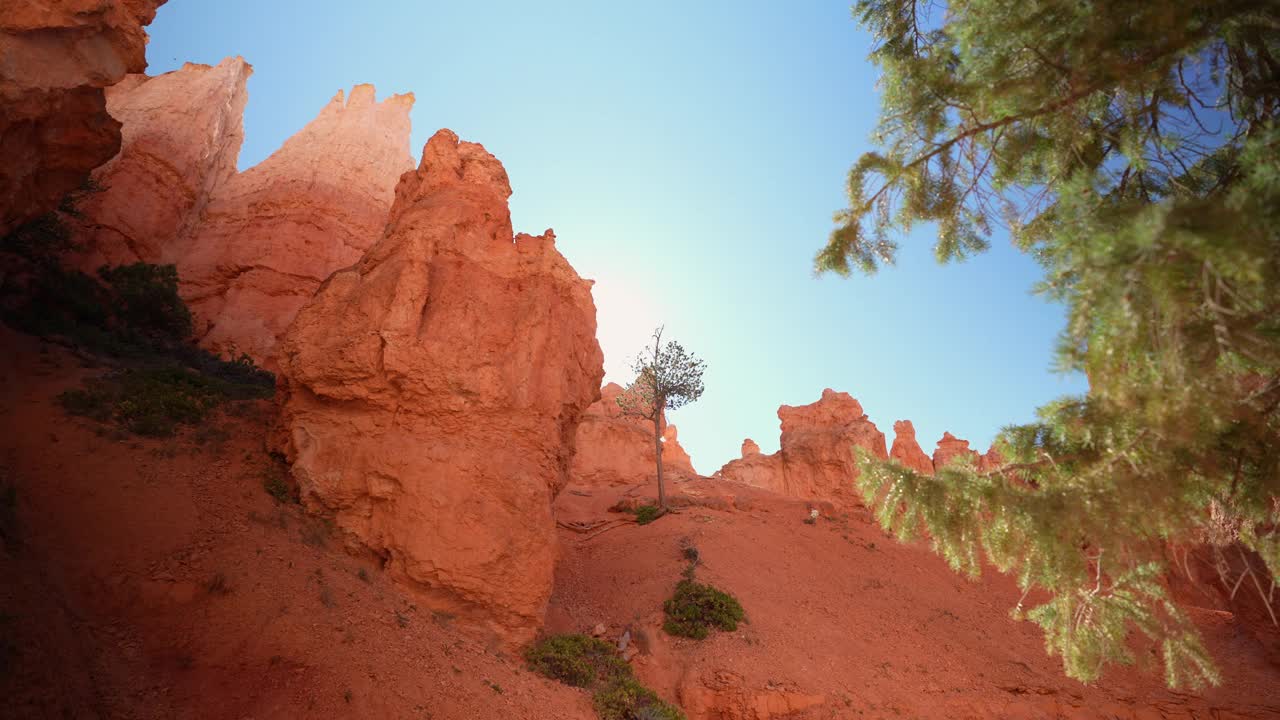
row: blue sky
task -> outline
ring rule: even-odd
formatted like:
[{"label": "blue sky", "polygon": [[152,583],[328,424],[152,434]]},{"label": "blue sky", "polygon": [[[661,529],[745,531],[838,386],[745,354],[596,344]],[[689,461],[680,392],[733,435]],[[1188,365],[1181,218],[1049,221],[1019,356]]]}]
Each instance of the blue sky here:
[{"label": "blue sky", "polygon": [[379,96],[414,91],[412,148],[416,156],[429,136],[443,126],[484,145],[504,163],[513,182],[512,213],[517,232],[555,228],[558,246],[582,276],[593,279],[608,380],[626,382],[631,359],[658,324],[708,362],[705,396],[671,416],[699,471],[709,474],[737,454],[743,437],[752,437],[767,453],[778,448],[778,405],[812,403],[826,386],[853,394],[891,442],[893,420],[912,419],[927,453],[946,429],[984,449],[1002,425],[1033,419],[1035,407],[1062,394],[1084,390],[1083,380],[1051,372],[1052,350],[1064,311],[1028,293],[1040,274],[1034,263],[996,236],[992,251],[965,264],[938,266],[931,257],[932,229],[924,226],[902,241],[899,263],[874,277],[813,277],[811,259],[830,231],[832,212],[844,207],[843,184],[849,166],[868,144],[878,108],[875,68],[866,61],[870,39],[851,18],[848,0],[792,2],[497,2],[169,0],[151,27],[151,74],[240,54],[254,66],[240,166],[253,166],[314,117],[336,91],[365,81],[376,85]]}]

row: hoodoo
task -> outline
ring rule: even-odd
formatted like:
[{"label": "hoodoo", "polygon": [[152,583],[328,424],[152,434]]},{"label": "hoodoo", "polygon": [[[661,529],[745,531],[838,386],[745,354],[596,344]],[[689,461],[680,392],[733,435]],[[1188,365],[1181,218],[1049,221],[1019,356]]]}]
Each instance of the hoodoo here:
[{"label": "hoodoo", "polygon": [[589,286],[554,247],[554,234],[513,236],[507,200],[511,192],[505,170],[484,148],[442,129],[427,143],[420,167],[401,178],[385,235],[355,266],[333,274],[300,312],[283,340],[280,361],[285,398],[281,418],[286,450],[307,506],[332,517],[351,542],[378,553],[393,576],[417,590],[427,606],[488,627],[510,640],[526,639],[535,632],[551,590],[555,535],[550,503],[568,480],[580,415],[598,398],[603,366]]},{"label": "hoodoo", "polygon": [[775,491],[785,495],[842,502],[857,502],[857,494],[852,483],[858,472],[853,447],[864,448],[877,458],[886,459],[885,437],[868,418],[859,403],[847,393],[826,389],[818,402],[802,406],[781,406],[777,412],[781,422],[780,451],[771,455],[761,455],[753,442],[749,447],[744,441],[742,458],[728,463],[718,473],[722,477]]},{"label": "hoodoo", "polygon": [[934,469],[932,460],[923,451],[917,442],[915,430],[913,424],[907,420],[894,422],[895,437],[890,452],[890,457],[897,460],[907,467],[918,472],[926,474],[932,474]]},{"label": "hoodoo", "polygon": [[[655,481],[655,452],[653,423],[641,418],[624,416],[616,400],[625,390],[615,383],[609,383],[601,389],[601,399],[588,408],[577,431],[577,451],[574,457],[572,474],[575,483],[586,485],[637,484]],[[675,425],[665,425],[663,449],[664,472],[677,476],[697,477],[689,456],[679,444]]]}]

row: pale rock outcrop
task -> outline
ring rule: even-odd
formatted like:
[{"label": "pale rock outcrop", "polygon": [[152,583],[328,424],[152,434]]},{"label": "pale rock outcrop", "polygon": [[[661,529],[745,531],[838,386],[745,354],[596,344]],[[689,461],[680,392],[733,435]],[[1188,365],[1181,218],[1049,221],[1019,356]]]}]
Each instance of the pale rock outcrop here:
[{"label": "pale rock outcrop", "polygon": [[134,74],[107,90],[107,109],[123,126],[122,151],[92,174],[101,191],[88,195],[79,208],[84,219],[79,233],[83,250],[76,264],[89,273],[101,266],[140,262],[168,264],[177,262],[186,250],[196,221],[215,192],[234,176],[243,138],[243,115],[248,96],[246,85],[253,68],[241,58],[227,58],[215,66],[187,63],[181,69],[153,77]]},{"label": "pale rock outcrop", "polygon": [[357,85],[348,99],[340,91],[313,121],[260,164],[226,181],[202,210],[187,253],[177,262],[184,297],[192,309],[201,343],[211,350],[243,352],[272,367],[276,342],[301,308],[331,273],[354,263],[380,238],[400,175],[413,167],[408,145],[413,95],[396,95],[377,103],[372,85]]},{"label": "pale rock outcrop", "polygon": [[[639,484],[656,482],[655,452],[653,423],[642,418],[624,416],[616,399],[626,391],[619,384],[610,383],[601,388],[601,399],[587,409],[577,430],[576,451],[571,472],[575,484],[590,485]],[[673,479],[696,477],[690,457],[678,443],[675,425],[665,425],[663,440],[664,475]]]},{"label": "pale rock outcrop", "polygon": [[0,9],[0,158],[0,237],[17,225],[56,208],[63,198],[86,181],[89,171],[110,159],[120,147],[120,123],[108,113],[103,89],[146,68],[145,51],[147,36],[143,28],[151,22],[163,0],[7,0]]},{"label": "pale rock outcrop", "polygon": [[933,471],[933,463],[929,456],[924,453],[918,443],[915,430],[913,425],[908,419],[894,422],[895,437],[889,454],[891,458],[896,459],[906,467],[921,473],[931,475]]},{"label": "pale rock outcrop", "polygon": [[478,144],[461,142],[444,129],[427,142],[420,167],[401,178],[385,235],[352,267],[333,273],[300,312],[281,343],[282,429],[294,476],[308,508],[330,516],[351,542],[381,555],[391,576],[416,591],[425,606],[489,628],[510,642],[530,639],[541,619],[551,590],[555,534],[550,502],[568,480],[579,417],[599,397],[604,361],[595,337],[595,311],[588,281],[581,279],[554,246],[554,234],[513,236],[507,202],[510,190],[504,167]]},{"label": "pale rock outcrop", "polygon": [[840,503],[856,503],[860,500],[852,481],[859,475],[853,447],[863,448],[876,458],[888,459],[885,437],[868,418],[859,403],[848,394],[826,389],[818,402],[802,406],[781,406],[777,412],[781,422],[780,451],[771,455],[746,455],[725,465],[718,473],[723,478],[765,488],[789,496],[827,500]]},{"label": "pale rock outcrop", "polygon": [[131,76],[109,93],[109,110],[125,123],[122,151],[94,176],[106,189],[89,197],[82,208],[81,239],[88,250],[76,260],[82,269],[139,261],[177,264],[181,293],[194,314],[196,336],[205,347],[220,353],[245,353],[274,371],[276,343],[300,308],[332,272],[352,265],[381,237],[399,177],[414,166],[409,147],[411,94],[395,95],[378,103],[372,85],[357,85],[348,96],[340,90],[317,117],[260,164],[237,173],[250,66],[240,58],[228,58],[214,67],[192,64],[157,77]]}]

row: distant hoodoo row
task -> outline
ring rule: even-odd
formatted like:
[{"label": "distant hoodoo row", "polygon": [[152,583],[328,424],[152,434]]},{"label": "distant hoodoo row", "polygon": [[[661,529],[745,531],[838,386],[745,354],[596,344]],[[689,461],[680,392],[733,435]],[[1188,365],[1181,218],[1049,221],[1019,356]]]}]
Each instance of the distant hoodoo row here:
[{"label": "distant hoodoo row", "polygon": [[868,418],[859,402],[846,393],[826,389],[816,403],[795,407],[783,405],[777,410],[781,424],[780,451],[765,456],[752,439],[743,440],[741,458],[729,462],[715,474],[721,478],[767,489],[788,496],[828,501],[842,505],[862,502],[852,482],[859,474],[854,448],[862,448],[879,460],[893,459],[918,472],[930,474],[962,455],[971,456],[981,468],[999,463],[999,458],[994,449],[983,455],[969,449],[969,443],[946,433],[931,458],[919,447],[912,422],[903,420],[894,423],[895,440],[887,453],[885,436]]}]

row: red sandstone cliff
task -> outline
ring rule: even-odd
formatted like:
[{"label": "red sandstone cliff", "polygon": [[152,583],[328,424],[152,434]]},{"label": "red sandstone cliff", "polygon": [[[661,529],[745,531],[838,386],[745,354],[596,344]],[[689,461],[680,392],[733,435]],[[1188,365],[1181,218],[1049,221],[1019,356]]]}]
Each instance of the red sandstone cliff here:
[{"label": "red sandstone cliff", "polygon": [[595,337],[595,311],[589,288],[554,247],[554,234],[513,236],[507,202],[511,191],[502,165],[478,144],[460,143],[453,133],[442,129],[427,143],[419,169],[401,178],[385,235],[355,266],[332,274],[300,312],[282,342],[280,364],[285,397],[281,420],[294,473],[308,507],[331,516],[350,540],[380,555],[391,575],[415,589],[427,606],[488,627],[510,639],[528,639],[539,624],[551,589],[555,536],[550,503],[568,480],[579,417],[599,396],[603,358]]},{"label": "red sandstone cliff", "polygon": [[0,9],[0,158],[0,237],[20,223],[56,208],[63,197],[86,181],[89,171],[111,158],[120,147],[120,123],[108,113],[103,89],[146,67],[144,54],[147,37],[143,27],[151,22],[163,0],[7,0]]},{"label": "red sandstone cliff", "polygon": [[[601,388],[601,399],[588,408],[577,431],[576,449],[571,474],[575,483],[586,485],[634,484],[656,482],[655,454],[653,423],[640,418],[623,416],[616,400],[625,390],[616,383],[610,383]],[[675,425],[667,425],[664,432],[664,472],[674,476],[696,477],[690,457],[679,444]]]},{"label": "red sandstone cliff", "polygon": [[378,103],[371,85],[357,85],[348,96],[340,91],[311,122],[262,163],[237,174],[250,66],[238,57],[212,66],[191,64],[157,77],[131,76],[108,93],[108,108],[125,126],[121,152],[93,176],[106,189],[89,197],[82,208],[81,237],[86,248],[77,262],[83,269],[138,261],[177,264],[183,293],[196,319],[196,335],[206,347],[219,352],[245,352],[264,365],[275,368],[275,345],[298,311],[331,272],[354,264],[381,236],[400,175],[414,167],[409,148],[411,95],[395,95]]}]

